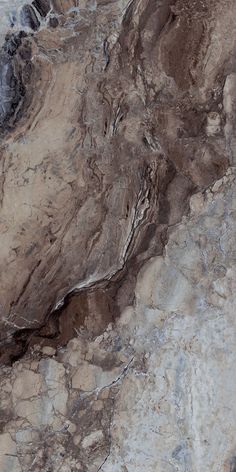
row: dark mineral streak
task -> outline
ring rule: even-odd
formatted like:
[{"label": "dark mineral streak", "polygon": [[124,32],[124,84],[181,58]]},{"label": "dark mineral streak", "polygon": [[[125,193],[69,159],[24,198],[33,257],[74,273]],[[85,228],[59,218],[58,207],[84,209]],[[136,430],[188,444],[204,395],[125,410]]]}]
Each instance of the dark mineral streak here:
[{"label": "dark mineral streak", "polygon": [[32,29],[34,31],[38,30],[40,23],[36,15],[35,11],[31,5],[24,5],[21,11],[21,23],[23,27],[28,27]]},{"label": "dark mineral streak", "polygon": [[3,128],[8,125],[10,120],[15,113],[19,104],[21,103],[25,94],[25,88],[22,79],[22,68],[19,59],[17,61],[16,58],[17,52],[22,42],[22,38],[26,37],[25,33],[21,32],[22,33],[8,35],[2,49],[0,56],[0,127]]},{"label": "dark mineral streak", "polygon": [[46,17],[48,13],[50,10],[50,2],[47,0],[34,0],[32,3],[32,4],[37,10],[42,17]]}]

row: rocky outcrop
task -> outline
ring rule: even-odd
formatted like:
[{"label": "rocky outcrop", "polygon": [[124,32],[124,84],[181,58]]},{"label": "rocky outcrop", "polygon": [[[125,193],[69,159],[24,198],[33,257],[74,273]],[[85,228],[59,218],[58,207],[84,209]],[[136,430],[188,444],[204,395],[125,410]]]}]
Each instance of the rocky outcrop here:
[{"label": "rocky outcrop", "polygon": [[0,446],[0,467],[2,471],[86,472],[135,471],[232,472],[235,466],[234,347],[234,294],[235,106],[236,100],[235,23],[236,6],[234,0],[160,0],[109,1],[35,1],[20,6],[0,52],[0,76],[1,177],[0,184],[0,258],[1,390],[2,404]]}]

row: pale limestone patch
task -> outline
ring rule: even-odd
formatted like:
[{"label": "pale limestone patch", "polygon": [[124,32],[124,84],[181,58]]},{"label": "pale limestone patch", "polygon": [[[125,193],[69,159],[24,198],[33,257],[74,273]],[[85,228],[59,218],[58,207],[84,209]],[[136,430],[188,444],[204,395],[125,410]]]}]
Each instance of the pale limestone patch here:
[{"label": "pale limestone patch", "polygon": [[73,374],[72,379],[72,388],[79,389],[85,391],[92,391],[96,389],[101,389],[111,385],[114,381],[115,382],[121,373],[122,368],[114,368],[108,371],[104,370],[99,366],[94,365],[87,362],[84,362],[78,366],[78,370]]},{"label": "pale limestone patch", "polygon": [[76,367],[80,362],[84,360],[85,352],[86,352],[84,343],[79,339],[71,339],[68,344],[66,351],[63,353],[62,358],[62,362],[67,363],[74,367]]},{"label": "pale limestone patch", "polygon": [[87,364],[89,363],[80,364],[80,365],[78,369],[75,373],[72,378],[72,388],[80,389],[86,391],[90,391],[94,390],[97,386],[96,381],[96,377],[97,373],[101,373],[102,369],[93,365]]},{"label": "pale limestone patch", "polygon": [[27,428],[23,429],[19,429],[16,433],[16,441],[20,443],[24,443],[28,444],[39,440],[39,433],[31,428]]},{"label": "pale limestone patch", "polygon": [[40,362],[40,370],[44,376],[45,387],[47,390],[48,399],[47,402],[49,410],[52,408],[54,411],[60,413],[61,415],[65,415],[67,411],[68,392],[65,385],[65,367],[60,363],[54,360],[55,359],[42,359]]},{"label": "pale limestone patch", "polygon": [[74,436],[73,439],[73,443],[77,446],[80,444],[82,436],[81,438],[81,435],[78,434]]},{"label": "pale limestone patch", "polygon": [[200,213],[203,210],[204,206],[204,196],[202,193],[198,193],[194,195],[193,195],[190,200],[190,208],[191,212],[195,214],[196,215]]},{"label": "pale limestone patch", "polygon": [[226,77],[224,88],[223,101],[224,108],[226,115],[226,121],[224,129],[227,144],[230,155],[232,166],[236,161],[236,139],[235,134],[236,124],[235,120],[236,102],[236,74],[232,73]]},{"label": "pale limestone patch", "polygon": [[53,402],[48,399],[45,395],[41,395],[39,398],[35,398],[31,400],[27,401],[18,401],[15,406],[14,411],[19,417],[27,419],[30,424],[35,427],[39,427],[43,425],[50,425],[53,423],[54,415],[53,406]]},{"label": "pale limestone patch", "polygon": [[161,310],[166,309],[170,311],[191,310],[194,305],[194,300],[193,291],[190,280],[187,279],[177,267],[159,257],[147,264],[145,268],[141,273],[138,279],[136,293],[137,299],[140,303],[144,303],[150,307],[155,307]]},{"label": "pale limestone patch", "polygon": [[12,471],[17,472],[22,472],[17,454],[16,444],[15,443],[12,439],[9,433],[5,433],[0,435],[0,468],[1,472],[8,472]]},{"label": "pale limestone patch", "polygon": [[39,366],[40,375],[28,370],[23,370],[18,372],[16,380],[14,381],[12,394],[14,406],[14,412],[18,417],[26,419],[33,427],[51,426],[55,429],[61,427],[63,421],[60,415],[65,415],[67,411],[68,392],[65,386],[65,369],[63,365],[49,358],[41,360]]},{"label": "pale limestone patch", "polygon": [[30,370],[24,370],[18,374],[13,384],[13,388],[12,393],[13,400],[15,403],[18,399],[25,400],[31,398],[38,395],[42,388],[42,375],[35,373]]},{"label": "pale limestone patch", "polygon": [[56,350],[50,346],[44,346],[42,349],[42,353],[45,355],[50,356],[54,356],[56,352]]},{"label": "pale limestone patch", "polygon": [[98,430],[93,432],[84,438],[81,445],[85,449],[92,447],[104,439],[103,431],[102,430]]}]

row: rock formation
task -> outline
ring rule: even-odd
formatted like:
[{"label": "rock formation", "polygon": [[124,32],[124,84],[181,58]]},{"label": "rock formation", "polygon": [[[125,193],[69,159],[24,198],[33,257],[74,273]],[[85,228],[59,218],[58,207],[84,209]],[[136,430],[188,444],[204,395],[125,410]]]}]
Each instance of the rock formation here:
[{"label": "rock formation", "polygon": [[4,40],[0,54],[0,134],[1,138],[0,211],[0,254],[1,392],[0,471],[5,472],[142,472],[200,472],[234,472],[236,468],[235,346],[236,324],[234,315],[236,274],[234,255],[236,178],[235,170],[236,44],[236,3],[232,0],[96,0],[35,0],[5,8],[10,23],[3,21]]}]

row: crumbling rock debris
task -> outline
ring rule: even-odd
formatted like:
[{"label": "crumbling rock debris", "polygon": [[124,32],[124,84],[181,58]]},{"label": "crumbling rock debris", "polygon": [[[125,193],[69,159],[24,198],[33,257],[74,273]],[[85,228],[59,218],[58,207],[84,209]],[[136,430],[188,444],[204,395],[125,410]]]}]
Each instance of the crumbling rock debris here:
[{"label": "crumbling rock debris", "polygon": [[[8,413],[8,419],[2,417],[0,440],[0,460],[1,470],[7,471],[12,464],[20,470],[57,470],[58,466],[65,470],[96,470],[102,463],[109,453],[111,439],[109,433],[115,398],[117,396],[120,383],[127,373],[132,361],[122,349],[118,352],[114,350],[115,344],[114,333],[110,332],[107,336],[102,336],[89,344],[82,335],[70,341],[66,350],[61,350],[56,357],[47,358],[49,351],[35,349],[24,361],[16,362],[12,368],[5,368],[1,380],[2,406]],[[17,421],[9,421],[10,412]]]}]

